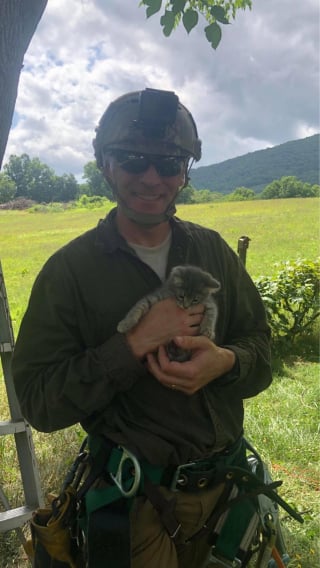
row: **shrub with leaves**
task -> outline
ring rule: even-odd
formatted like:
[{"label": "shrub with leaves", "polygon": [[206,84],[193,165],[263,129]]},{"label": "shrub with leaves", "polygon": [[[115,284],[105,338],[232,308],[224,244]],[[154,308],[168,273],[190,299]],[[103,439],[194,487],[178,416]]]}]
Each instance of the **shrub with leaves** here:
[{"label": "shrub with leaves", "polygon": [[261,277],[255,281],[257,287],[264,302],[272,332],[272,338],[274,351],[279,353],[290,352],[294,343],[299,339],[304,338],[313,332],[314,324],[320,313],[319,304],[320,258],[314,262],[307,260],[301,259],[296,261],[281,263],[279,272],[273,277]]},{"label": "shrub with leaves", "polygon": [[83,208],[91,209],[96,208],[103,207],[110,203],[109,198],[108,200],[105,196],[95,195],[89,196],[85,194],[83,194],[78,200],[76,204],[78,207]]}]

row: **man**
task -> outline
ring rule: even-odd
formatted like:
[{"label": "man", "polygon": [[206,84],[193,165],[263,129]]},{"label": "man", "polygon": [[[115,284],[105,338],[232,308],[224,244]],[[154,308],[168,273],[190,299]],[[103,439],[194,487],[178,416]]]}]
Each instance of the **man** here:
[{"label": "man", "polygon": [[[94,142],[97,163],[113,191],[118,206],[96,228],[79,237],[54,254],[45,265],[36,280],[16,344],[13,366],[15,385],[23,413],[35,428],[48,432],[67,427],[79,422],[91,436],[100,435],[132,451],[142,463],[171,470],[174,478],[177,466],[209,459],[212,467],[225,455],[233,465],[243,465],[243,452],[240,448],[243,431],[243,399],[257,394],[270,384],[269,333],[261,300],[250,278],[234,253],[216,232],[175,218],[174,202],[179,192],[188,182],[189,160],[200,160],[201,145],[193,118],[174,93],[150,89],[121,96],[109,106],[101,119]],[[223,482],[206,485],[199,478],[197,490],[185,490],[171,479],[160,482],[160,494],[171,503],[174,495],[177,527],[171,534],[156,506],[144,494],[135,498],[131,511],[131,567],[136,568],[200,568],[206,561],[210,548],[206,536],[191,539],[203,526],[215,507],[224,487]],[[155,304],[136,327],[125,335],[117,333],[117,324],[137,300],[160,285],[173,266],[181,264],[195,265],[211,273],[222,285],[217,297],[219,312],[215,342],[197,335],[204,309],[202,305],[181,310],[171,298]],[[168,360],[164,347],[172,338],[181,347],[191,350],[191,359],[183,364]]]}]

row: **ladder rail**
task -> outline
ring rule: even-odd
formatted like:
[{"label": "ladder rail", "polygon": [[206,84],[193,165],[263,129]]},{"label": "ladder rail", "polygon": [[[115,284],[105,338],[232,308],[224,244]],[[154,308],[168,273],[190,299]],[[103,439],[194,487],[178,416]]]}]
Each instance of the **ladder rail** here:
[{"label": "ladder rail", "polygon": [[0,513],[0,532],[16,529],[20,527],[31,518],[33,512],[36,508],[44,506],[44,502],[41,487],[40,477],[37,464],[31,428],[22,415],[19,403],[15,391],[11,368],[11,364],[14,346],[14,337],[2,267],[0,261],[0,355],[10,414],[10,420],[0,421],[0,436],[10,435],[14,436],[25,503],[22,507],[8,508],[9,501],[0,487],[0,500],[6,510]]}]

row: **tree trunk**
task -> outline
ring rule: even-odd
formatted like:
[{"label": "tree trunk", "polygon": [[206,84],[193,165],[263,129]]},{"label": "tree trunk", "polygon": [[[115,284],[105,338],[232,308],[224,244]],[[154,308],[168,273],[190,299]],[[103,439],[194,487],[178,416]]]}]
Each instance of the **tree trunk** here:
[{"label": "tree trunk", "polygon": [[1,0],[0,3],[0,170],[5,151],[13,116],[17,93],[20,74],[23,64],[24,55],[34,34],[37,26],[47,5],[48,0]]}]

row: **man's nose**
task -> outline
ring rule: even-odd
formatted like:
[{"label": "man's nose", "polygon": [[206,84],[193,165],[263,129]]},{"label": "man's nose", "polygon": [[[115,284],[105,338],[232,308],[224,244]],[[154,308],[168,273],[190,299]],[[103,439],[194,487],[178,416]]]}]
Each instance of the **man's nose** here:
[{"label": "man's nose", "polygon": [[150,164],[146,171],[142,173],[140,178],[143,183],[147,184],[156,185],[162,182],[162,177],[158,172],[153,164]]}]

